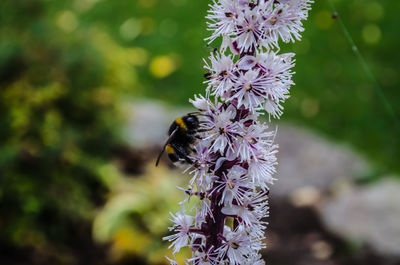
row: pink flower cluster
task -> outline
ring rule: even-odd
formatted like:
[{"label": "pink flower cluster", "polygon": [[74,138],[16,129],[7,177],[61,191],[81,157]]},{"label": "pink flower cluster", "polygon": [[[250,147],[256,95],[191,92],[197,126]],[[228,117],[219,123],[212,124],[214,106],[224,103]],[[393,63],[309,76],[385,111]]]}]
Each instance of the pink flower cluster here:
[{"label": "pink flower cluster", "polygon": [[[289,89],[294,84],[292,80],[294,61],[294,53],[280,54],[273,50],[279,48],[278,39],[288,42],[300,39],[300,34],[303,30],[301,21],[307,18],[312,0],[215,0],[207,17],[209,20],[208,27],[212,34],[208,40],[213,41],[219,37],[223,38],[221,49],[210,54],[209,60],[205,64],[207,83],[206,96],[196,95],[191,101],[201,114],[204,134],[197,144],[191,158],[194,162],[187,170],[193,175],[188,188],[183,188],[186,196],[182,203],[182,210],[175,215],[171,214],[174,225],[169,229],[175,233],[164,238],[172,242],[173,254],[177,253],[183,247],[190,247],[193,254],[185,263],[196,265],[239,264],[259,265],[264,263],[259,252],[265,245],[264,231],[267,223],[264,218],[268,216],[267,196],[275,174],[277,146],[274,142],[275,131],[269,131],[267,124],[258,119],[266,111],[272,118],[279,118],[283,110],[282,104],[289,96]],[[188,202],[196,197],[195,206],[190,208]],[[177,263],[170,259],[172,264]]]}]

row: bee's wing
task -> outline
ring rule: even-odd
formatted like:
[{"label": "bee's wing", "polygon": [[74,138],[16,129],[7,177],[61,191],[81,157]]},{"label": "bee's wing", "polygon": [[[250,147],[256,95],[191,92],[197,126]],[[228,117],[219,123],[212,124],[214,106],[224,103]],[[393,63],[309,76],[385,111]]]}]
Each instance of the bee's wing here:
[{"label": "bee's wing", "polygon": [[157,167],[161,158],[163,153],[164,153],[165,149],[165,148],[172,138],[176,133],[177,132],[179,128],[177,127],[169,136],[167,140],[163,146],[162,150],[159,155],[156,162],[155,166]]}]

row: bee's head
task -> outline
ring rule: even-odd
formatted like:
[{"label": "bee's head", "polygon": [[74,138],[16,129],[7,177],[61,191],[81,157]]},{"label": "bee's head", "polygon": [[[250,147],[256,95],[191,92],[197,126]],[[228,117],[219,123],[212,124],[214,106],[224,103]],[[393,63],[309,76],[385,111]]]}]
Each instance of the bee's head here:
[{"label": "bee's head", "polygon": [[193,115],[190,114],[185,116],[184,115],[183,119],[186,125],[189,130],[196,130],[199,126],[199,121],[197,117]]}]

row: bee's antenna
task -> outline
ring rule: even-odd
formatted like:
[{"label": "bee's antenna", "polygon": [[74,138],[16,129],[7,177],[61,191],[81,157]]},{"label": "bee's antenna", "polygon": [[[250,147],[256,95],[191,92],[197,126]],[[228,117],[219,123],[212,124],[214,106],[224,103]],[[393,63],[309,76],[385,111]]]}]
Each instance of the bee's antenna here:
[{"label": "bee's antenna", "polygon": [[163,153],[164,153],[165,148],[163,148],[158,157],[155,165],[157,167],[161,158]]},{"label": "bee's antenna", "polygon": [[165,148],[168,144],[172,138],[178,130],[178,128],[176,128],[169,136],[163,147],[161,152],[160,153],[157,159],[155,166],[157,167],[161,158],[163,153],[164,153],[165,149]]}]

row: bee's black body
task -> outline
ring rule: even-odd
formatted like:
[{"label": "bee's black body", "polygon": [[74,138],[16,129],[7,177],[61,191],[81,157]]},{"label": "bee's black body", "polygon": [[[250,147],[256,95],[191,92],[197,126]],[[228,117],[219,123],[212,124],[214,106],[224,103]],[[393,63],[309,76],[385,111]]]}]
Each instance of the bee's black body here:
[{"label": "bee's black body", "polygon": [[200,122],[196,115],[192,114],[188,114],[184,116],[176,119],[171,125],[168,132],[169,137],[164,147],[157,160],[156,165],[157,166],[163,152],[166,151],[169,158],[172,162],[184,161],[192,165],[192,160],[187,156],[194,151],[192,147],[198,137],[197,133],[199,132]]}]

